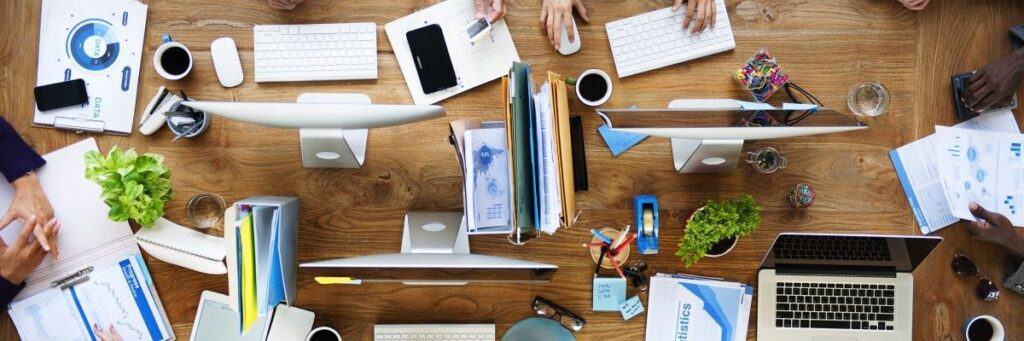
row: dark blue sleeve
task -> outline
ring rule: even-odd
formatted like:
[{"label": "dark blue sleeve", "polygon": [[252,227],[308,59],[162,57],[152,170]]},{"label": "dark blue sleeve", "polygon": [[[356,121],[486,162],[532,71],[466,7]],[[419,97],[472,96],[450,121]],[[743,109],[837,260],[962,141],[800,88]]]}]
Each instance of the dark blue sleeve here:
[{"label": "dark blue sleeve", "polygon": [[6,309],[8,305],[13,299],[24,287],[24,283],[16,284],[11,283],[6,279],[0,276],[0,308]]},{"label": "dark blue sleeve", "polygon": [[0,171],[9,182],[13,182],[25,174],[42,166],[46,162],[32,148],[28,146],[9,123],[0,116]]}]

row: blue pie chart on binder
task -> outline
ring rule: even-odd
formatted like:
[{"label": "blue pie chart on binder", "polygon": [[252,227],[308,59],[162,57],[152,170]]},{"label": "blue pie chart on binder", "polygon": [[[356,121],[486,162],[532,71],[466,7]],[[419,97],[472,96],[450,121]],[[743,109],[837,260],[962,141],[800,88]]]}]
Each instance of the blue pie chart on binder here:
[{"label": "blue pie chart on binder", "polygon": [[101,71],[111,66],[117,59],[120,47],[118,39],[111,26],[108,22],[97,19],[89,19],[78,24],[70,31],[67,41],[67,51],[69,56],[80,66],[87,70]]}]

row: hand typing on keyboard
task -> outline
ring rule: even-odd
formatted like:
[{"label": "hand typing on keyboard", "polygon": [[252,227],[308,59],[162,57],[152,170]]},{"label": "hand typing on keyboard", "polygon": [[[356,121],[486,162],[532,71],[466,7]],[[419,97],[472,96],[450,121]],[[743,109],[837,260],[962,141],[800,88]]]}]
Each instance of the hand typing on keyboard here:
[{"label": "hand typing on keyboard", "polygon": [[[589,22],[587,11],[581,0],[543,0],[542,8],[539,21],[542,32],[546,33],[552,46],[558,49],[561,41],[561,31],[563,25],[573,25],[573,8],[577,11],[584,22]],[[574,42],[578,38],[574,36],[573,30],[567,30],[569,37],[569,41]]]},{"label": "hand typing on keyboard", "polygon": [[[691,32],[696,33],[715,26],[716,16],[715,0],[687,0],[687,6],[686,13],[682,24],[684,29],[689,28],[692,19],[694,22]],[[675,0],[672,11],[679,11],[683,0]]]},{"label": "hand typing on keyboard", "polygon": [[492,23],[502,18],[506,13],[506,8],[503,0],[475,0],[474,3],[476,12],[474,17],[477,19],[483,18],[486,14],[488,22]]}]

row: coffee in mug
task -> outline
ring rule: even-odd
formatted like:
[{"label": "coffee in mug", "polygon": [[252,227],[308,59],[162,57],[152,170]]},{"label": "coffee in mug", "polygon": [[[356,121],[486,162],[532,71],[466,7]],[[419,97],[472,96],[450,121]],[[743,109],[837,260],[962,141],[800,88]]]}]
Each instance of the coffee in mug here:
[{"label": "coffee in mug", "polygon": [[597,69],[589,69],[580,74],[578,78],[568,80],[570,84],[575,86],[577,96],[581,102],[589,106],[599,106],[605,103],[610,98],[612,90],[612,85],[610,77],[604,71]]},{"label": "coffee in mug", "polygon": [[168,34],[163,37],[164,43],[157,48],[154,54],[154,66],[158,74],[162,77],[169,80],[176,80],[184,78],[190,72],[192,68],[193,61],[191,53],[185,45],[178,42],[174,42]]},{"label": "coffee in mug", "polygon": [[332,328],[326,326],[322,326],[312,330],[307,334],[306,341],[341,341],[342,339],[339,333]]},{"label": "coffee in mug", "polygon": [[1003,341],[1005,337],[1005,332],[1001,323],[993,317],[988,315],[982,315],[973,318],[968,321],[965,327],[965,336],[967,341]]}]

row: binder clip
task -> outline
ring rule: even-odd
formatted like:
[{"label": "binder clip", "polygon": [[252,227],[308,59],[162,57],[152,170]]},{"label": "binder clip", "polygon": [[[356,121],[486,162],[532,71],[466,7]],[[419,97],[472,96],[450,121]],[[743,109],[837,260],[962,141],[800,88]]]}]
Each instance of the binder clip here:
[{"label": "binder clip", "polygon": [[656,197],[652,195],[637,195],[634,200],[634,205],[636,221],[636,225],[638,228],[638,237],[636,238],[637,250],[640,254],[658,254],[658,228],[659,224],[658,211],[658,203]]}]

